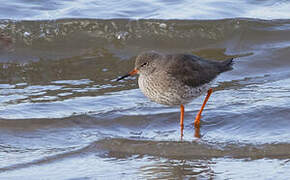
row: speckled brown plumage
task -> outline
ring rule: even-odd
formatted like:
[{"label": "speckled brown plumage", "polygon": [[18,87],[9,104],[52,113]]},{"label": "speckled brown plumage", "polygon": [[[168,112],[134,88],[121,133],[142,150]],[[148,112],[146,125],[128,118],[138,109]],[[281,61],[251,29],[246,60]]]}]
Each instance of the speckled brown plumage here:
[{"label": "speckled brown plumage", "polygon": [[138,69],[139,75],[138,83],[141,90],[149,99],[158,103],[168,105],[175,105],[186,104],[209,89],[211,81],[219,74],[231,68],[232,58],[221,62],[206,60],[194,55],[179,54],[165,55],[154,52],[146,52],[141,54],[136,58],[135,69]]}]

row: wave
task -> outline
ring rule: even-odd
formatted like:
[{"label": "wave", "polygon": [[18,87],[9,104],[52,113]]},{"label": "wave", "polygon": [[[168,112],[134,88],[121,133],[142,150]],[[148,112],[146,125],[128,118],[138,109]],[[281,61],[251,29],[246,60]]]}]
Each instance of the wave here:
[{"label": "wave", "polygon": [[165,141],[138,140],[130,139],[110,138],[106,138],[91,143],[83,147],[78,148],[74,147],[64,152],[34,160],[30,162],[16,164],[4,167],[0,167],[0,173],[2,172],[25,168],[30,166],[41,165],[58,161],[62,161],[68,158],[83,156],[87,156],[92,153],[103,158],[119,158],[132,156],[136,155],[141,156],[147,155],[147,156],[171,158],[172,159],[184,159],[188,160],[201,159],[207,159],[223,157],[239,159],[261,159],[265,158],[272,159],[284,159],[290,158],[290,151],[289,153],[290,144],[264,144],[260,145],[242,144],[210,144],[203,142],[187,142]]},{"label": "wave", "polygon": [[202,49],[211,45],[219,44],[219,48],[227,48],[227,52],[233,49],[241,51],[245,51],[245,46],[251,46],[263,43],[270,43],[264,38],[268,33],[275,34],[275,41],[285,42],[284,36],[289,34],[289,20],[281,20],[269,21],[253,19],[236,19],[214,20],[141,20],[118,19],[110,20],[87,19],[61,19],[63,20],[40,21],[22,21],[0,20],[0,48],[2,45],[1,62],[17,60],[19,61],[30,60],[48,59],[77,56],[87,54],[91,54],[97,56],[103,56],[113,52],[124,58],[124,55],[117,54],[117,50],[126,52],[125,57],[133,54],[131,53],[143,49],[153,49],[158,48],[165,51],[173,50],[186,51],[190,48],[195,49]]}]

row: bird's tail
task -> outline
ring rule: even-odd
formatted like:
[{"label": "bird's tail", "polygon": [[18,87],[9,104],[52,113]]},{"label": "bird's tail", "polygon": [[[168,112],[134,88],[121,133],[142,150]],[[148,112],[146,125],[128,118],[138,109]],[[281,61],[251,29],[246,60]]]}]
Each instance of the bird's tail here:
[{"label": "bird's tail", "polygon": [[233,69],[232,68],[231,64],[232,66],[233,62],[233,59],[235,58],[230,58],[221,62],[221,66],[220,67],[221,71],[225,71]]}]

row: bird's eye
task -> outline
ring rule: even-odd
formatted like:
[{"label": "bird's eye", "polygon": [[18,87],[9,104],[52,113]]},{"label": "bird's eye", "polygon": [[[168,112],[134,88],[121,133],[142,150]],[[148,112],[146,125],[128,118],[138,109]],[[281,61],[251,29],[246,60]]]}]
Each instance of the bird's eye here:
[{"label": "bird's eye", "polygon": [[142,64],[141,67],[142,67],[148,64],[147,62],[146,62]]}]

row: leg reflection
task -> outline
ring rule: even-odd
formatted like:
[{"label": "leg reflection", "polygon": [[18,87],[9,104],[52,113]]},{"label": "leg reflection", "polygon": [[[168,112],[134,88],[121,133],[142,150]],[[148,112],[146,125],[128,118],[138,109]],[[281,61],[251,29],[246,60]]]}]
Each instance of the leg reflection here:
[{"label": "leg reflection", "polygon": [[199,127],[195,127],[195,130],[194,137],[198,138],[202,137],[200,135],[200,127],[198,126]]}]

